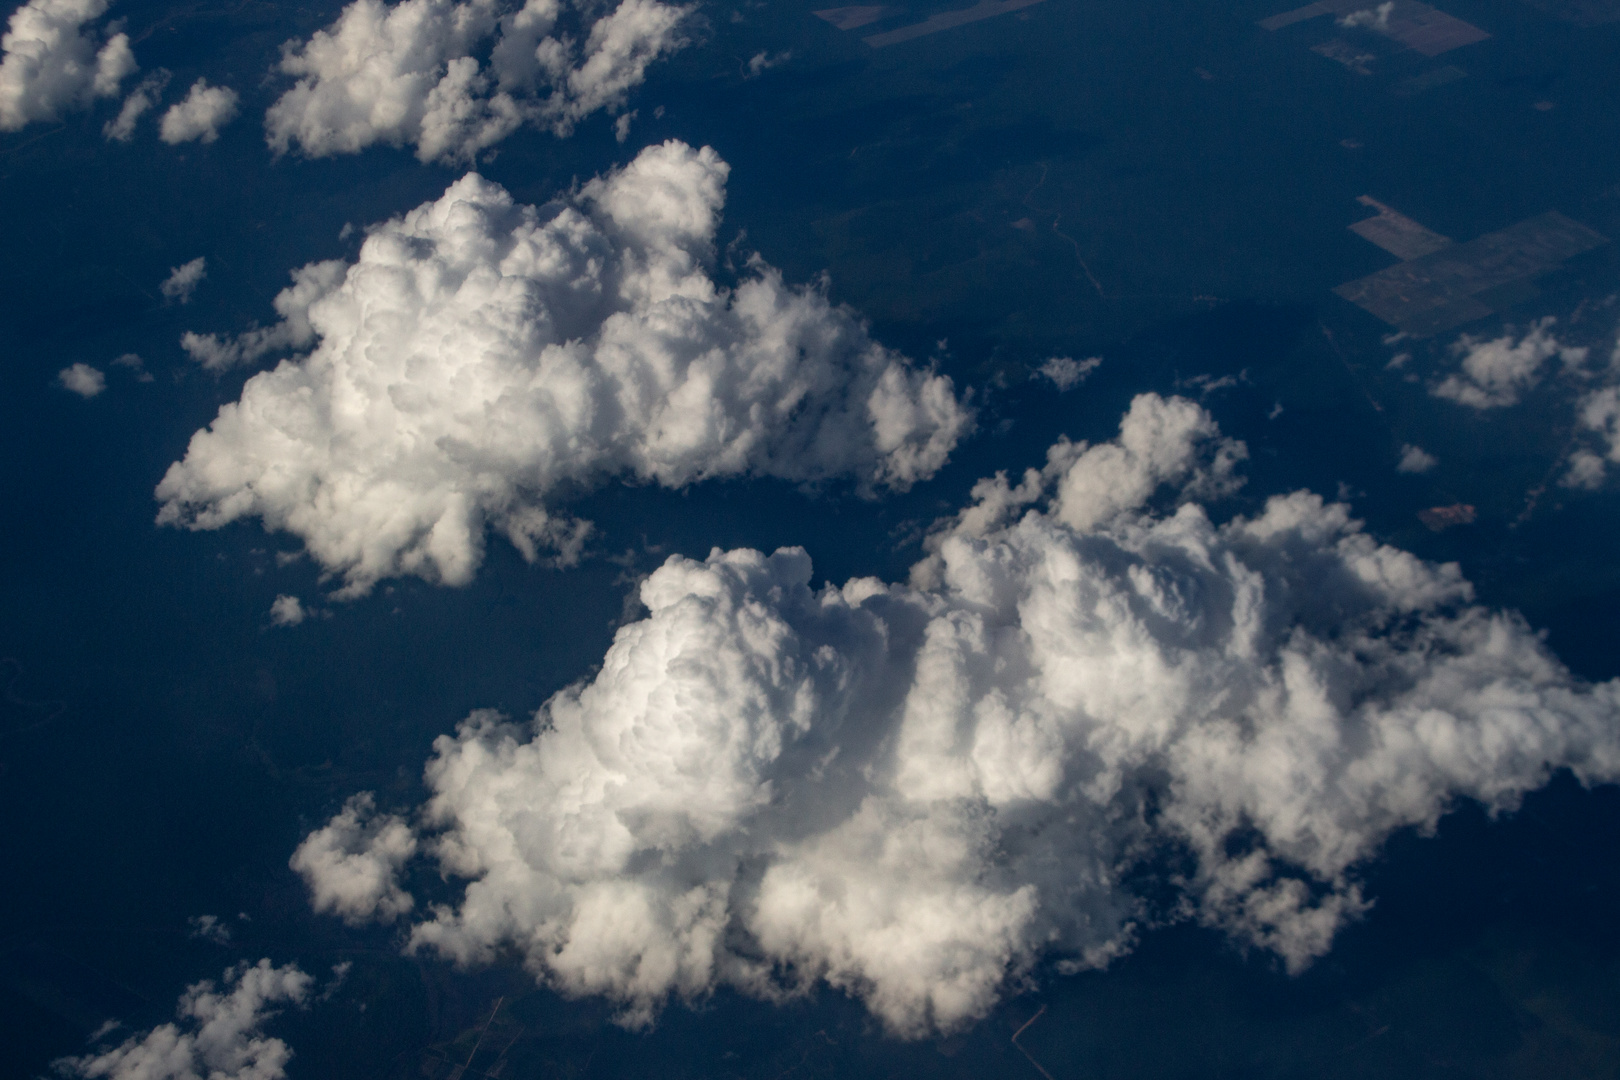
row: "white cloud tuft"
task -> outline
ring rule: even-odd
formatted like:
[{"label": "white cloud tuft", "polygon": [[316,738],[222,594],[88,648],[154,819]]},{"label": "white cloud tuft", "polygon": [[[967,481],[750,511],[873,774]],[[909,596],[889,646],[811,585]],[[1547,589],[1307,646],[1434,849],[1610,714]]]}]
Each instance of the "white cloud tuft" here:
[{"label": "white cloud tuft", "polygon": [[69,110],[86,107],[97,98],[117,96],[121,81],[137,69],[127,34],[117,33],[103,42],[98,32],[85,29],[107,11],[108,0],[31,0],[11,14],[7,31],[0,39],[0,131],[15,131],[34,121],[53,121]]},{"label": "white cloud tuft", "polygon": [[789,50],[772,55],[763,50],[752,57],[744,67],[744,78],[756,78],[766,71],[786,63],[792,59],[793,53]]},{"label": "white cloud tuft", "polygon": [[619,110],[655,60],[687,44],[683,28],[693,8],[645,0],[623,0],[609,13],[593,20],[597,8],[551,0],[530,0],[520,8],[505,7],[495,0],[406,0],[391,6],[377,0],[354,0],[330,26],[305,41],[286,44],[278,70],[299,80],[266,113],[267,140],[278,154],[296,145],[311,157],[357,152],[375,143],[414,147],[420,161],[471,161],[528,122],[567,136],[579,121],[600,110]]},{"label": "white cloud tuft", "polygon": [[1577,367],[1586,361],[1588,349],[1562,346],[1550,330],[1557,320],[1549,317],[1536,322],[1516,343],[1512,334],[1486,341],[1463,335],[1451,348],[1453,355],[1462,357],[1460,372],[1448,376],[1431,390],[1431,394],[1480,410],[1511,406],[1538,383],[1545,361],[1558,356],[1566,366]]},{"label": "white cloud tuft", "polygon": [[359,595],[383,577],[412,573],[454,585],[470,580],[481,561],[486,527],[496,528],[532,560],[548,549],[575,559],[585,536],[582,524],[554,514],[553,495],[618,476],[675,488],[714,477],[766,476],[807,483],[850,476],[863,488],[908,486],[937,471],[972,421],[947,378],[919,369],[871,340],[859,319],[815,289],[790,287],[763,261],[732,291],[708,276],[728,167],[713,151],[671,142],[643,150],[630,165],[541,210],[515,203],[505,190],[473,173],[453,184],[442,198],[372,229],[355,263],[308,266],[276,301],[285,322],[230,340],[187,334],[186,350],[213,368],[262,353],[270,343],[314,347],[309,355],[253,377],[159,484],[160,522],[212,529],[251,515],[302,538],[318,563],[346,577],[345,596]]},{"label": "white cloud tuft", "polygon": [[376,815],[372,793],[362,793],[350,798],[338,815],[302,842],[290,860],[290,867],[304,877],[312,891],[315,911],[336,913],[353,925],[372,919],[389,922],[413,909],[413,898],[398,885],[398,871],[416,852],[416,838],[403,820],[393,815]]},{"label": "white cloud tuft", "polygon": [[189,303],[198,285],[206,276],[206,257],[198,257],[178,267],[171,268],[171,273],[159,288],[165,298],[183,305]]},{"label": "white cloud tuft", "polygon": [[297,596],[289,595],[277,595],[270,608],[270,617],[272,625],[286,627],[299,625],[305,620],[308,614]]},{"label": "white cloud tuft", "polygon": [[1337,19],[1338,25],[1348,28],[1357,27],[1365,27],[1382,32],[1388,30],[1390,17],[1395,7],[1393,0],[1387,0],[1375,8],[1370,8],[1353,11]]},{"label": "white cloud tuft", "polygon": [[235,91],[227,87],[209,87],[205,79],[199,78],[191,87],[185,99],[169,108],[162,118],[159,136],[164,143],[175,145],[183,142],[199,140],[205,144],[216,142],[220,130],[236,116],[239,98]]},{"label": "white cloud tuft", "polygon": [[1580,431],[1597,437],[1601,453],[1581,447],[1572,453],[1568,470],[1562,481],[1565,486],[1590,489],[1602,487],[1609,465],[1620,464],[1620,386],[1608,385],[1588,392],[1579,399],[1576,408],[1577,425]]},{"label": "white cloud tuft", "polygon": [[1438,465],[1438,459],[1420,447],[1410,444],[1406,444],[1402,446],[1400,459],[1397,465],[1397,472],[1405,474],[1422,474],[1430,471]]},{"label": "white cloud tuft", "polygon": [[[1620,776],[1620,681],[1590,687],[1571,676],[1520,617],[1479,608],[1455,564],[1431,564],[1368,537],[1345,508],[1303,491],[1270,499],[1260,514],[1215,525],[1199,500],[1229,487],[1241,449],[1193,402],[1145,395],[1135,400],[1114,442],[1059,445],[1014,488],[1000,475],[977,486],[974,505],[943,524],[908,586],[863,579],[811,591],[811,562],[802,550],[714,552],[704,561],[673,557],[640,587],[648,617],[620,629],[597,674],[553,696],[528,725],[480,711],[434,745],[421,843],[443,872],[468,881],[458,905],[437,907],[412,929],[411,946],[474,962],[515,946],[541,978],[567,993],[610,996],[628,1025],[648,1024],[671,996],[697,1000],[723,984],[775,1001],[823,981],[861,998],[892,1032],[913,1036],[972,1023],[1046,959],[1068,972],[1106,964],[1156,921],[1190,917],[1303,968],[1368,904],[1356,872],[1398,828],[1428,829],[1461,797],[1504,811],[1561,765],[1589,783]],[[319,905],[345,892],[346,868],[327,879],[308,874]],[[353,836],[360,817],[347,808],[328,830]]]},{"label": "white cloud tuft", "polygon": [[191,986],[180,999],[177,1011],[180,1023],[167,1023],[103,1052],[58,1060],[54,1066],[63,1075],[117,1080],[281,1080],[292,1053],[283,1040],[264,1036],[261,1029],[277,1004],[303,1005],[309,998],[313,980],[293,964],[278,968],[265,958],[256,965],[239,965],[226,971],[222,989],[208,979]]},{"label": "white cloud tuft", "polygon": [[104,136],[111,141],[130,142],[138,121],[154,106],[170,78],[170,72],[161,69],[139,83],[126,98],[116,118],[106,123],[103,128]]},{"label": "white cloud tuft", "polygon": [[1036,370],[1036,374],[1049,380],[1056,385],[1060,392],[1069,390],[1083,382],[1103,362],[1101,357],[1092,357],[1078,361],[1068,356],[1056,356],[1047,359]]},{"label": "white cloud tuft", "polygon": [[232,939],[229,927],[216,916],[209,914],[204,914],[190,918],[188,922],[191,927],[190,937],[207,941],[222,946],[228,945]]},{"label": "white cloud tuft", "polygon": [[102,393],[106,387],[105,373],[87,364],[80,362],[63,369],[58,373],[57,380],[63,388],[88,399]]}]

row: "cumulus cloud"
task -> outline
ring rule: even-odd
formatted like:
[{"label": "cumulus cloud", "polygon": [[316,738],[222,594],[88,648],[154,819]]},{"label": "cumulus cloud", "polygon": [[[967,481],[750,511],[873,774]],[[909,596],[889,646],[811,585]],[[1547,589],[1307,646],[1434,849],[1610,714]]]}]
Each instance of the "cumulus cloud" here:
[{"label": "cumulus cloud", "polygon": [[[1043,468],[981,481],[968,508],[939,526],[907,584],[860,579],[814,591],[806,552],[713,551],[704,561],[674,556],[640,586],[647,617],[620,629],[596,674],[556,694],[528,724],[479,711],[435,744],[417,827],[423,853],[466,885],[456,904],[435,907],[411,929],[411,946],[472,963],[516,947],[539,978],[567,993],[613,998],[627,1025],[647,1024],[670,998],[699,999],[721,985],[780,1001],[823,981],[860,998],[895,1034],[918,1035],[972,1023],[1049,961],[1062,973],[1103,966],[1159,922],[1192,918],[1301,970],[1369,903],[1357,873],[1396,829],[1429,829],[1461,797],[1505,811],[1562,765],[1589,783],[1620,774],[1620,682],[1583,685],[1518,616],[1479,607],[1456,564],[1432,564],[1370,538],[1345,507],[1304,491],[1272,497],[1257,515],[1215,523],[1204,503],[1233,487],[1242,452],[1194,402],[1139,396],[1111,442],[1056,444]],[[371,875],[351,913],[394,886],[388,875]],[[352,837],[360,822],[348,807],[328,829]],[[405,845],[378,838],[379,862]],[[317,899],[332,885],[309,873]]]},{"label": "cumulus cloud", "polygon": [[183,305],[189,302],[197,287],[206,276],[206,257],[198,257],[178,267],[171,268],[171,273],[159,288],[165,298]]},{"label": "cumulus cloud", "polygon": [[235,91],[227,87],[211,87],[200,77],[191,87],[185,99],[169,108],[163,117],[160,126],[160,137],[163,142],[173,145],[189,141],[200,141],[206,144],[216,141],[220,130],[234,118],[237,112],[239,97]]},{"label": "cumulus cloud", "polygon": [[1581,447],[1572,452],[1563,484],[1571,487],[1595,489],[1603,485],[1609,465],[1620,464],[1620,385],[1607,385],[1588,392],[1577,401],[1576,412],[1578,429],[1589,438],[1595,438],[1598,448]]},{"label": "cumulus cloud", "polygon": [[107,11],[108,0],[30,0],[11,15],[6,33],[0,37],[0,131],[15,131],[34,121],[55,121],[65,112],[89,106],[96,98],[117,96],[122,80],[137,70],[127,34],[117,33],[106,39],[91,25]]},{"label": "cumulus cloud", "polygon": [[1406,444],[1402,446],[1400,459],[1397,465],[1397,472],[1405,474],[1422,474],[1430,471],[1438,465],[1438,458],[1419,447],[1411,444]]},{"label": "cumulus cloud", "polygon": [[1518,403],[1522,395],[1538,383],[1546,360],[1557,357],[1568,367],[1579,367],[1587,359],[1588,349],[1561,345],[1551,330],[1556,321],[1549,316],[1533,324],[1517,342],[1511,333],[1497,339],[1483,340],[1464,335],[1451,347],[1452,354],[1461,358],[1460,371],[1448,376],[1432,388],[1432,394],[1480,410],[1510,406]]},{"label": "cumulus cloud", "polygon": [[307,613],[298,597],[291,595],[277,595],[270,608],[271,623],[276,626],[295,626],[300,624],[307,618]]},{"label": "cumulus cloud", "polygon": [[708,274],[729,167],[712,151],[672,142],[644,150],[631,164],[541,209],[516,203],[504,189],[472,173],[451,186],[443,197],[372,229],[355,263],[306,266],[275,302],[284,322],[232,339],[188,334],[182,343],[201,363],[220,368],[281,345],[314,349],[252,378],[159,484],[160,522],[209,530],[248,516],[299,536],[326,571],[345,577],[344,596],[359,595],[383,577],[412,573],[453,585],[471,580],[482,558],[486,527],[500,532],[532,560],[549,550],[565,561],[578,556],[585,526],[554,511],[555,496],[616,477],[675,488],[710,478],[761,476],[807,484],[849,477],[863,490],[906,487],[935,473],[972,421],[947,377],[927,372],[871,340],[861,320],[814,288],[794,287],[759,259],[734,289],[720,287]]},{"label": "cumulus cloud", "polygon": [[1078,361],[1071,357],[1063,356],[1054,356],[1044,361],[1036,370],[1036,374],[1049,380],[1056,385],[1059,391],[1066,391],[1080,384],[1102,363],[1102,357],[1092,357]]},{"label": "cumulus cloud", "polygon": [[224,946],[231,942],[230,927],[216,916],[209,914],[204,914],[188,919],[191,930],[191,937]]},{"label": "cumulus cloud", "polygon": [[744,67],[744,78],[756,78],[766,71],[786,63],[792,59],[791,49],[772,55],[763,50],[751,57]]},{"label": "cumulus cloud", "polygon": [[390,6],[378,0],[354,0],[329,27],[285,46],[278,71],[298,80],[266,113],[267,142],[279,154],[295,146],[311,157],[357,152],[375,143],[414,147],[421,161],[471,161],[528,122],[567,136],[579,121],[600,110],[619,111],[655,60],[686,45],[685,26],[693,8],[646,0],[624,0],[604,15],[596,5],[530,0],[519,7],[493,0],[406,0]]},{"label": "cumulus cloud", "polygon": [[263,1035],[262,1026],[280,1004],[304,1005],[309,999],[313,979],[293,964],[275,968],[267,958],[254,965],[241,964],[226,971],[222,987],[207,979],[188,988],[177,1006],[178,1022],[166,1023],[102,1052],[62,1059],[54,1064],[63,1075],[117,1080],[281,1080],[292,1052],[283,1040]]},{"label": "cumulus cloud", "polygon": [[290,860],[290,866],[310,885],[315,911],[337,914],[353,925],[374,919],[388,923],[412,910],[414,899],[397,884],[400,868],[416,853],[417,839],[403,819],[393,815],[377,815],[371,792],[351,797],[337,816],[302,842]]},{"label": "cumulus cloud", "polygon": [[137,353],[125,353],[111,361],[113,366],[126,369],[140,382],[154,382],[154,376],[145,368],[143,360]]},{"label": "cumulus cloud", "polygon": [[106,389],[106,381],[104,373],[93,366],[80,362],[63,369],[58,373],[57,380],[61,387],[87,399],[98,395]]},{"label": "cumulus cloud", "polygon": [[1374,7],[1350,12],[1337,20],[1339,25],[1347,28],[1364,27],[1382,32],[1388,29],[1390,17],[1395,6],[1392,0]]},{"label": "cumulus cloud", "polygon": [[117,116],[103,126],[104,137],[112,141],[129,142],[141,117],[156,105],[158,99],[169,80],[171,74],[166,70],[161,69],[139,83],[125,99]]}]

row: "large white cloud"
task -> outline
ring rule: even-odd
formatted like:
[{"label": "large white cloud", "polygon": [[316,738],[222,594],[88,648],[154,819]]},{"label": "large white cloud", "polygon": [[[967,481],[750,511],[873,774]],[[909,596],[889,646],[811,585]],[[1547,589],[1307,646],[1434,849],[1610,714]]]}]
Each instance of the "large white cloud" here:
[{"label": "large white cloud", "polygon": [[216,368],[276,346],[314,346],[309,355],[254,376],[162,480],[160,521],[207,529],[252,516],[301,537],[322,567],[345,576],[348,595],[360,594],[385,575],[416,574],[454,584],[469,581],[481,559],[486,525],[504,534],[531,559],[543,549],[577,553],[583,527],[553,512],[553,494],[617,476],[674,487],[716,477],[767,476],[808,483],[848,476],[861,486],[903,488],[936,472],[972,421],[947,378],[924,371],[872,341],[860,320],[813,288],[787,286],[776,271],[758,261],[735,289],[722,288],[708,275],[728,167],[713,151],[673,142],[644,150],[630,165],[544,208],[519,205],[496,184],[468,174],[437,200],[372,229],[355,263],[306,266],[276,302],[284,322],[228,340],[188,334],[185,348]]},{"label": "large white cloud", "polygon": [[108,0],[30,0],[12,14],[0,42],[0,131],[15,131],[34,121],[54,121],[65,112],[88,106],[95,98],[116,96],[122,80],[137,69],[127,34],[117,33],[105,39],[91,24],[107,12]]},{"label": "large white cloud", "polygon": [[[647,617],[620,629],[597,674],[557,694],[525,725],[482,711],[436,742],[425,776],[433,795],[416,817],[423,850],[466,886],[456,905],[436,907],[412,929],[411,945],[470,962],[516,947],[538,977],[569,993],[609,995],[628,1024],[647,1023],[670,997],[699,998],[722,984],[776,1000],[822,980],[861,998],[897,1034],[947,1030],[979,1018],[1046,959],[1065,972],[1106,964],[1158,919],[1186,916],[1276,953],[1294,971],[1329,950],[1336,930],[1367,907],[1357,872],[1395,829],[1431,827],[1461,797],[1503,811],[1563,765],[1591,783],[1620,773],[1620,682],[1589,686],[1570,675],[1519,616],[1480,608],[1455,564],[1431,564],[1370,538],[1344,507],[1303,491],[1271,498],[1259,515],[1214,524],[1203,502],[1232,489],[1243,452],[1191,401],[1141,396],[1110,443],[1055,445],[1043,470],[980,482],[972,505],[937,531],[906,585],[863,578],[813,591],[805,552],[715,551],[704,561],[673,557],[640,587]],[[339,821],[346,835],[365,827],[352,802]],[[331,886],[304,860],[317,897]],[[366,895],[393,896],[393,875]]]},{"label": "large white cloud", "polygon": [[684,26],[693,8],[646,0],[623,0],[605,15],[597,5],[531,0],[519,8],[493,0],[406,0],[391,6],[379,0],[354,0],[331,26],[285,48],[278,70],[298,80],[266,113],[267,139],[278,153],[294,147],[313,157],[357,152],[371,145],[414,146],[421,161],[471,161],[526,123],[540,124],[563,136],[594,111],[620,109],[654,60],[685,45]]},{"label": "large white cloud", "polygon": [[178,1004],[178,1022],[166,1023],[108,1050],[55,1062],[57,1070],[64,1075],[114,1080],[280,1080],[293,1053],[282,1039],[264,1036],[262,1026],[280,1004],[304,1005],[309,999],[314,980],[293,964],[277,968],[265,958],[254,965],[241,964],[226,971],[223,988],[208,979],[189,987]]}]

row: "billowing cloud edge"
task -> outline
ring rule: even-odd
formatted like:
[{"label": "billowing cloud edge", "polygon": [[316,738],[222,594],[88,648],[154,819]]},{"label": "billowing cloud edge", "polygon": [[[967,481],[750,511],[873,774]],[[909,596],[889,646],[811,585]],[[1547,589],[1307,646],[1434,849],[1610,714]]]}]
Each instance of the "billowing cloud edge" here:
[{"label": "billowing cloud edge", "polygon": [[854,311],[831,303],[819,287],[793,286],[757,257],[733,289],[718,284],[710,272],[729,168],[714,151],[672,141],[645,149],[628,165],[538,208],[519,204],[500,186],[469,173],[434,201],[371,229],[354,263],[333,260],[302,267],[274,303],[282,321],[232,337],[187,333],[181,344],[205,367],[220,370],[284,349],[310,350],[250,379],[157,486],[161,523],[209,530],[246,517],[298,536],[325,572],[343,577],[342,596],[360,596],[385,577],[412,574],[451,585],[470,581],[483,557],[486,530],[503,534],[528,558],[577,559],[588,529],[553,505],[563,495],[617,478],[672,487],[726,477],[770,477],[810,486],[843,479],[864,494],[904,489],[935,474],[974,421],[951,380],[875,343]]},{"label": "billowing cloud edge", "polygon": [[220,984],[206,979],[187,988],[176,1007],[177,1020],[125,1039],[117,1046],[54,1062],[58,1075],[113,1080],[185,1080],[205,1076],[213,1080],[281,1080],[293,1053],[285,1041],[263,1033],[263,1026],[283,1004],[301,1007],[309,1003],[315,980],[293,963],[277,967],[267,957],[254,964],[242,963],[227,969]]},{"label": "billowing cloud edge", "polygon": [[86,108],[99,98],[116,96],[123,79],[138,70],[127,33],[118,32],[107,37],[95,23],[108,11],[108,0],[29,0],[10,15],[6,33],[0,37],[0,131],[16,131],[33,122],[58,120],[66,113]]},{"label": "billowing cloud edge", "polygon": [[[1304,491],[1271,497],[1259,513],[1215,524],[1204,505],[1234,488],[1244,451],[1194,402],[1140,395],[1109,443],[1057,443],[1043,468],[981,481],[964,511],[940,524],[907,584],[861,579],[812,591],[810,557],[800,549],[715,551],[704,561],[674,556],[640,586],[647,617],[620,629],[597,674],[554,695],[527,725],[481,710],[437,741],[424,775],[433,796],[413,814],[421,855],[463,884],[458,902],[431,906],[409,930],[409,947],[476,964],[514,949],[539,980],[569,994],[610,997],[628,1026],[648,1025],[671,998],[697,1001],[722,986],[782,1001],[824,983],[857,997],[895,1034],[912,1037],[971,1024],[1048,962],[1064,973],[1105,966],[1155,924],[1192,919],[1300,970],[1328,951],[1338,930],[1370,906],[1358,873],[1397,829],[1429,830],[1461,798],[1504,812],[1562,767],[1587,783],[1612,782],[1620,769],[1620,681],[1589,686],[1566,670],[1518,615],[1481,608],[1456,564],[1432,564],[1369,537],[1346,507]],[[350,805],[304,846],[329,850],[333,833],[392,835],[406,820]],[[381,916],[400,910],[396,836],[369,864],[391,872],[347,896],[377,897]],[[327,908],[364,918],[364,901]],[[317,898],[333,886],[306,868]]]}]

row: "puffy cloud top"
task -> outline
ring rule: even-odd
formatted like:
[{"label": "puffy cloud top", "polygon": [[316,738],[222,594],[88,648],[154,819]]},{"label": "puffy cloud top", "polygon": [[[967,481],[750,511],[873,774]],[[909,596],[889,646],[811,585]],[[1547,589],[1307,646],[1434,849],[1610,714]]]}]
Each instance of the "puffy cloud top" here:
[{"label": "puffy cloud top", "polygon": [[236,116],[239,100],[238,93],[227,87],[209,86],[205,79],[198,79],[191,87],[185,99],[174,105],[164,114],[160,126],[160,137],[163,142],[173,145],[194,140],[207,144],[216,141],[220,130]]},{"label": "puffy cloud top", "polygon": [[242,964],[226,971],[223,989],[208,979],[191,986],[180,999],[177,1012],[181,1022],[164,1024],[105,1052],[57,1061],[56,1068],[65,1075],[113,1080],[237,1080],[281,1080],[292,1052],[283,1040],[264,1036],[261,1029],[278,1004],[304,1005],[308,1000],[314,980],[293,964],[277,968],[266,958],[253,965]]},{"label": "puffy cloud top", "polygon": [[85,398],[90,398],[98,395],[106,389],[105,374],[93,366],[80,362],[58,371],[58,383],[64,388]]},{"label": "puffy cloud top", "polygon": [[692,8],[645,0],[623,0],[609,13],[592,21],[595,8],[552,0],[532,0],[514,10],[492,0],[403,0],[392,7],[378,0],[354,0],[333,24],[305,41],[286,44],[279,71],[298,80],[266,113],[267,141],[279,154],[295,145],[312,157],[356,152],[378,142],[414,146],[421,161],[470,161],[529,121],[566,136],[579,120],[601,109],[618,110],[654,60],[686,44],[682,28]]},{"label": "puffy cloud top", "polygon": [[673,142],[646,149],[628,166],[543,209],[517,204],[501,187],[472,174],[458,181],[438,200],[372,229],[356,262],[305,266],[276,301],[283,322],[230,340],[188,334],[184,344],[202,362],[218,367],[278,346],[315,346],[309,355],[253,377],[159,484],[160,521],[209,529],[252,515],[301,537],[322,566],[346,576],[348,595],[361,593],[385,575],[416,574],[457,585],[471,579],[480,561],[486,524],[495,527],[532,559],[543,549],[577,552],[582,526],[551,513],[552,493],[618,476],[675,487],[715,477],[766,476],[807,483],[849,476],[861,486],[903,488],[936,472],[972,421],[946,377],[926,372],[872,341],[858,318],[814,289],[791,287],[761,261],[735,290],[719,287],[707,273],[729,167],[712,151]]},{"label": "puffy cloud top", "polygon": [[33,121],[58,119],[64,112],[89,105],[95,98],[116,96],[121,81],[137,69],[127,34],[119,33],[105,40],[87,26],[105,14],[109,0],[30,0],[12,14],[0,42],[0,131],[16,131]]},{"label": "puffy cloud top", "polygon": [[189,303],[197,287],[207,277],[206,258],[200,256],[177,267],[173,267],[169,276],[160,286],[160,292],[166,299],[183,304]]},{"label": "puffy cloud top", "polygon": [[[341,813],[301,844],[289,865],[314,885],[313,905],[316,911],[336,913],[354,925],[374,918],[388,923],[411,910],[414,900],[397,885],[398,870],[416,853],[416,838],[406,823],[394,815],[376,815],[374,798],[367,792],[349,798]],[[302,621],[304,616],[300,607],[296,621]]]},{"label": "puffy cloud top", "polygon": [[[1572,452],[1563,482],[1566,486],[1594,489],[1603,485],[1609,466],[1620,465],[1620,386],[1613,383],[1587,392],[1577,401],[1576,416],[1579,430],[1590,437],[1594,437],[1599,449],[1580,447]],[[1611,369],[1611,379],[1620,373]]]},{"label": "puffy cloud top", "polygon": [[[860,579],[814,591],[805,552],[715,551],[704,561],[673,557],[640,588],[648,617],[621,628],[596,675],[557,694],[525,725],[482,711],[436,742],[418,825],[423,850],[467,886],[458,904],[436,908],[412,930],[412,945],[471,962],[515,946],[539,976],[566,992],[614,998],[627,1024],[648,1023],[671,996],[698,998],[723,984],[775,1001],[823,980],[863,999],[892,1031],[910,1036],[971,1023],[1047,958],[1063,972],[1104,965],[1159,919],[1189,916],[1303,968],[1367,905],[1356,871],[1397,828],[1429,828],[1460,797],[1503,811],[1563,765],[1590,783],[1620,772],[1620,682],[1589,687],[1570,675],[1518,616],[1480,608],[1455,564],[1434,565],[1370,538],[1344,507],[1303,491],[1271,498],[1259,515],[1214,524],[1201,500],[1230,487],[1241,452],[1193,402],[1140,396],[1113,442],[1054,446],[1045,469],[981,482],[972,505],[940,527],[908,585]],[[397,821],[365,826],[350,803],[333,827],[387,833]],[[350,894],[384,899],[400,886],[392,878]],[[318,899],[332,888],[317,868],[304,870]],[[305,843],[323,850],[331,826]]]},{"label": "puffy cloud top", "polygon": [[1567,367],[1579,367],[1587,360],[1588,349],[1561,345],[1552,331],[1555,319],[1548,317],[1533,324],[1517,342],[1511,333],[1496,339],[1482,340],[1463,335],[1451,348],[1452,354],[1461,358],[1460,371],[1450,375],[1432,388],[1433,394],[1479,410],[1511,406],[1539,382],[1545,362],[1557,356]]}]

